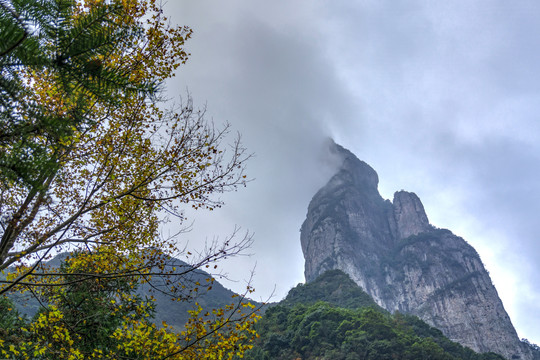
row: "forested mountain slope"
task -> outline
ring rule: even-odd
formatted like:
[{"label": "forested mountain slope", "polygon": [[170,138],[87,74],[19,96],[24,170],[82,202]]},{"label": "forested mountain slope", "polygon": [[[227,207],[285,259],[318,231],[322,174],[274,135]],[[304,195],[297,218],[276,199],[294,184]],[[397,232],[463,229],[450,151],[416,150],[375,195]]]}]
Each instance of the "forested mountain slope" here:
[{"label": "forested mountain slope", "polygon": [[260,337],[255,343],[255,347],[244,356],[248,360],[287,360],[294,359],[311,360],[320,359],[345,360],[418,359],[450,360],[457,359],[480,360],[503,360],[502,356],[491,353],[478,354],[473,351],[447,339],[440,331],[430,326],[415,316],[398,313],[393,315],[382,309],[359,287],[345,274],[337,269],[325,273],[311,283],[294,287],[283,301],[269,308],[257,326]]}]

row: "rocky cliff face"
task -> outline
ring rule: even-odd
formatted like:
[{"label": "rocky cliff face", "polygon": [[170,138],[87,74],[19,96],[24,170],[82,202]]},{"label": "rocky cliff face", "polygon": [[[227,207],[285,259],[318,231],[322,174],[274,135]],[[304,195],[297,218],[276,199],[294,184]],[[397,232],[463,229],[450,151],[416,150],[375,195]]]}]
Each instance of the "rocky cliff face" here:
[{"label": "rocky cliff face", "polygon": [[352,153],[338,145],[331,143],[331,151],[343,162],[338,171],[324,187],[318,191],[309,205],[307,217],[301,228],[301,242],[305,260],[305,274],[307,283],[312,281],[327,270],[339,269],[347,273],[359,285],[382,307],[390,311],[397,311],[415,314],[431,325],[440,329],[447,337],[479,352],[496,352],[510,359],[533,359],[530,350],[520,342],[495,288],[476,251],[461,238],[444,229],[438,229],[430,225],[421,201],[414,193],[403,191],[395,192],[393,202],[383,199],[378,192],[378,176],[370,166],[356,158]]}]

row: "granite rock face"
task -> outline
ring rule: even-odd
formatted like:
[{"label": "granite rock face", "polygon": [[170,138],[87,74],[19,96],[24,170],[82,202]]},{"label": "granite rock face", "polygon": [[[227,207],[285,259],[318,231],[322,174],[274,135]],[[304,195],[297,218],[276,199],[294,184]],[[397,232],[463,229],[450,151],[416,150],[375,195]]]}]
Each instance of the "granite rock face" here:
[{"label": "granite rock face", "polygon": [[350,275],[380,306],[391,312],[398,311],[417,315],[429,324],[438,328],[450,339],[479,352],[495,352],[509,359],[534,359],[530,350],[521,343],[492,282],[477,253],[466,241],[447,230],[434,228],[429,222],[420,199],[413,193],[401,191],[395,193],[393,202],[383,199],[378,192],[378,175],[370,166],[356,158],[351,152],[332,142],[331,150],[342,163],[338,171],[323,188],[318,191],[309,205],[307,217],[301,228],[301,244],[305,259],[305,275],[307,283],[312,281],[327,270],[339,269]]}]

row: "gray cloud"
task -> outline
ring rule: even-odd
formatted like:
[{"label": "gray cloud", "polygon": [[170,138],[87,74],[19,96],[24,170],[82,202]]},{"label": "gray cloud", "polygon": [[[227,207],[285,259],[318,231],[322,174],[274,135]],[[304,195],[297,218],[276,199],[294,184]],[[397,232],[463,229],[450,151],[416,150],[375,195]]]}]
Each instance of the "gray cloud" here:
[{"label": "gray cloud", "polygon": [[[237,193],[223,195],[227,205],[214,213],[188,214],[196,220],[194,231],[185,237],[193,246],[205,238],[229,233],[236,224],[256,233],[251,257],[232,259],[222,265],[235,278],[242,281],[257,262],[255,285],[260,296],[268,295],[276,283],[278,299],[303,278],[303,259],[300,248],[299,229],[311,197],[333,172],[320,149],[326,136],[331,136],[371,165],[379,172],[381,194],[388,199],[398,189],[414,190],[421,198],[432,223],[451,229],[478,249],[521,336],[540,343],[540,329],[534,320],[540,317],[538,281],[540,248],[535,229],[540,208],[539,157],[540,44],[537,2],[471,1],[434,2],[428,1],[271,1],[230,1],[223,3],[201,0],[194,2],[175,2],[166,6],[172,21],[194,27],[194,38],[186,44],[193,56],[170,85],[171,93],[182,94],[188,89],[198,104],[208,103],[208,115],[217,123],[227,121],[242,134],[246,146],[256,154],[248,167],[248,174],[256,180]],[[228,285],[239,291],[243,281]]]}]

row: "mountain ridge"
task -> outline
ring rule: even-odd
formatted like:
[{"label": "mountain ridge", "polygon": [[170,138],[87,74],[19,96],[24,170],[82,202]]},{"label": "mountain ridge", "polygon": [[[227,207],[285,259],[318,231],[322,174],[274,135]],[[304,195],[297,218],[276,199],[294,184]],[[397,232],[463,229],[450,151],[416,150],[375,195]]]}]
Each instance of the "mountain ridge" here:
[{"label": "mountain ridge", "polygon": [[[187,294],[196,287],[202,289],[196,292],[196,296],[185,301],[173,301],[172,297],[167,294],[170,286],[159,277],[155,277],[150,280],[150,284],[140,284],[135,292],[143,298],[154,298],[155,310],[152,321],[159,326],[163,321],[178,330],[182,329],[190,317],[188,310],[195,309],[195,300],[203,309],[210,310],[234,303],[238,299],[233,291],[224,287],[219,281],[213,281],[211,285],[205,280],[212,277],[212,275],[200,269],[194,268],[181,278],[185,287],[182,293]],[[9,297],[13,300],[17,310],[23,315],[30,317],[37,313],[42,304],[30,294],[11,293]],[[173,257],[168,257],[166,271],[174,267],[193,268],[188,263]],[[69,253],[60,253],[48,261],[44,265],[58,268]],[[260,303],[250,299],[245,299],[260,308]],[[170,275],[170,281],[179,280]]]}]

